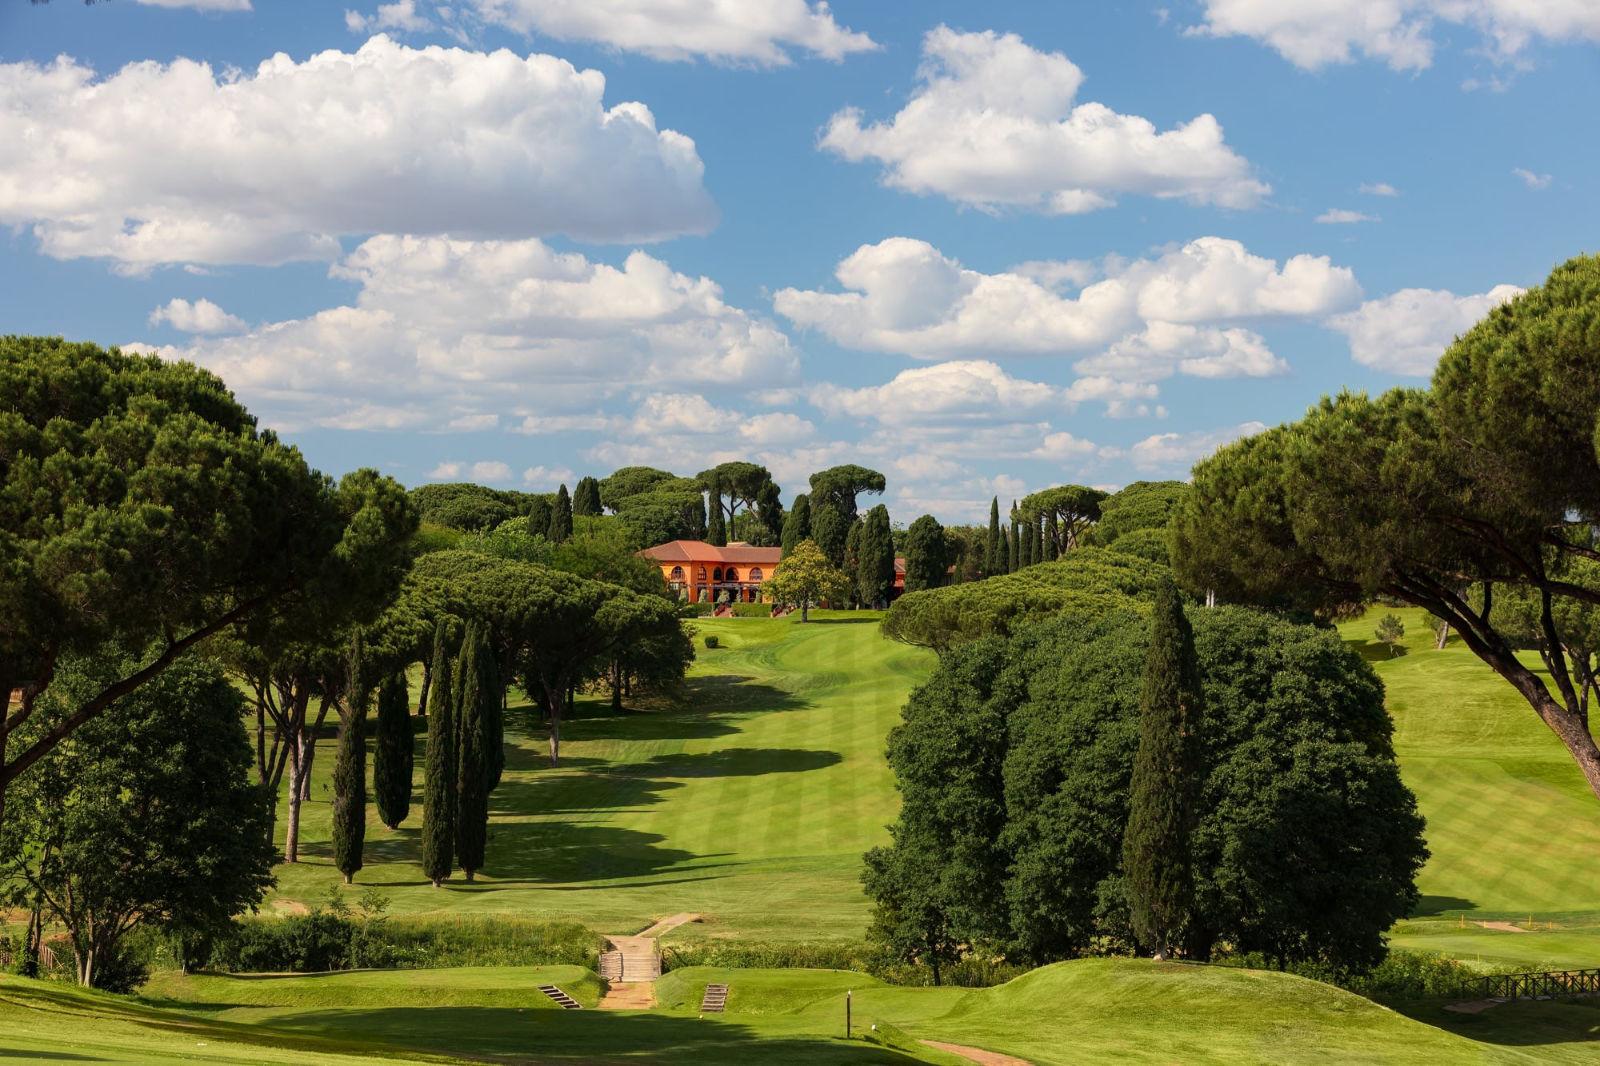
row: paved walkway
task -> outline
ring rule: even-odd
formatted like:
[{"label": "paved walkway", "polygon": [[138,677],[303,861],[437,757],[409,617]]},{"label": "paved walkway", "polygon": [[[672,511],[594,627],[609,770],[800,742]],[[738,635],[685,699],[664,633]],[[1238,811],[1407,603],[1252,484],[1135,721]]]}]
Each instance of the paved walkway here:
[{"label": "paved walkway", "polygon": [[638,937],[656,938],[681,925],[701,921],[702,915],[695,913],[684,912],[660,920],[639,934]]},{"label": "paved walkway", "polygon": [[920,1042],[934,1049],[965,1058],[983,1066],[1034,1066],[1029,1061],[1017,1057],[967,1046],[937,1041],[924,1040]]}]

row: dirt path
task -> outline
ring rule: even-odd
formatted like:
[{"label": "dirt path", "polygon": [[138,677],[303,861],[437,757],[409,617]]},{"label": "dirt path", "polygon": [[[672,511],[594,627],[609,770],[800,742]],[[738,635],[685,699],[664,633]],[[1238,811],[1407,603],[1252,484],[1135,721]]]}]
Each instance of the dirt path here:
[{"label": "dirt path", "polygon": [[611,983],[598,1005],[599,1010],[648,1010],[656,1005],[653,982]]},{"label": "dirt path", "polygon": [[1476,921],[1474,924],[1486,929],[1517,933],[1528,933],[1532,931],[1522,928],[1510,922],[1502,921]]},{"label": "dirt path", "polygon": [[924,1040],[920,1042],[934,1049],[968,1059],[983,1066],[1033,1066],[1029,1061],[1017,1057],[967,1046],[937,1041]]},{"label": "dirt path", "polygon": [[684,912],[663,919],[641,932],[636,936],[647,938],[659,937],[681,925],[701,921],[703,917],[699,914]]}]

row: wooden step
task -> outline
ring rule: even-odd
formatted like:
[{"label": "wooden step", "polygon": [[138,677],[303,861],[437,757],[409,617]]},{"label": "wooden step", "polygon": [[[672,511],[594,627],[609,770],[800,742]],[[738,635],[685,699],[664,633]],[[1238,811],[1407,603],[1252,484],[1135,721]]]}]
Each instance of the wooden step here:
[{"label": "wooden step", "polygon": [[623,974],[624,962],[622,953],[616,951],[602,952],[599,957],[599,975],[603,980],[610,981],[620,980]]},{"label": "wooden step", "polygon": [[538,990],[556,1003],[563,1009],[581,1009],[581,1005],[558,987],[553,985],[540,985]]},{"label": "wooden step", "polygon": [[708,984],[705,989],[700,1009],[702,1013],[724,1013],[729,990],[728,986],[723,984]]}]

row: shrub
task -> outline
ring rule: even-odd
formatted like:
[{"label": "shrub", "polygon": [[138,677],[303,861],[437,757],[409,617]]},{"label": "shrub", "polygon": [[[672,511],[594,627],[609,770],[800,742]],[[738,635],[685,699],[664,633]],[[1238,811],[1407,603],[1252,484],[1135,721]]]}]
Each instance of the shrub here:
[{"label": "shrub", "polygon": [[687,617],[702,617],[709,616],[715,611],[715,605],[705,601],[682,604],[680,608],[681,613]]},{"label": "shrub", "polygon": [[703,637],[704,645],[707,649],[715,649],[719,647],[719,637],[715,634],[708,634]]},{"label": "shrub", "polygon": [[737,603],[732,605],[732,612],[735,617],[750,618],[763,618],[770,617],[772,608],[770,604],[754,603]]},{"label": "shrub", "polygon": [[[710,966],[726,968],[830,969],[860,971],[890,983],[905,986],[926,986],[934,984],[932,969],[925,965],[900,961],[882,948],[867,941],[823,942],[782,942],[778,943],[705,941],[663,945],[662,951],[662,972],[694,966]],[[975,956],[970,956],[942,969],[942,983],[965,987],[985,987],[1001,984],[1025,973],[1027,968]]]},{"label": "shrub", "polygon": [[227,972],[319,972],[358,968],[408,968],[507,965],[591,965],[604,940],[579,923],[484,917],[447,919],[387,918],[384,901],[371,895],[364,897],[361,915],[353,915],[342,902],[301,915],[281,918],[252,918],[236,922],[231,934],[212,944],[205,968]]},{"label": "shrub", "polygon": [[1293,962],[1280,967],[1262,953],[1232,954],[1215,960],[1219,965],[1257,969],[1276,969],[1335,985],[1385,1004],[1466,995],[1486,972],[1455,959],[1433,953],[1393,950],[1383,961],[1366,973],[1340,970],[1318,961]]}]

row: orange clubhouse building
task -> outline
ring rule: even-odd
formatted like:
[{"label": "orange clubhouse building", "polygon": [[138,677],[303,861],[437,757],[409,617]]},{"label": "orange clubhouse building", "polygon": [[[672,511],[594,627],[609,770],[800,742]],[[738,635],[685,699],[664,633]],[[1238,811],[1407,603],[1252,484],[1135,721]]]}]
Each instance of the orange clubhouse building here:
[{"label": "orange clubhouse building", "polygon": [[[759,603],[762,599],[761,585],[775,575],[780,565],[782,550],[778,547],[758,547],[740,543],[718,546],[696,540],[675,540],[638,552],[660,565],[664,579],[673,592],[688,602],[718,602],[725,591],[729,602]],[[904,591],[904,559],[895,558],[894,596]]]},{"label": "orange clubhouse building", "polygon": [[638,553],[658,564],[669,587],[689,602],[717,602],[725,590],[730,602],[760,602],[761,584],[776,574],[782,552],[780,547],[756,547],[745,544],[732,544],[720,547],[703,541],[675,540]]}]

